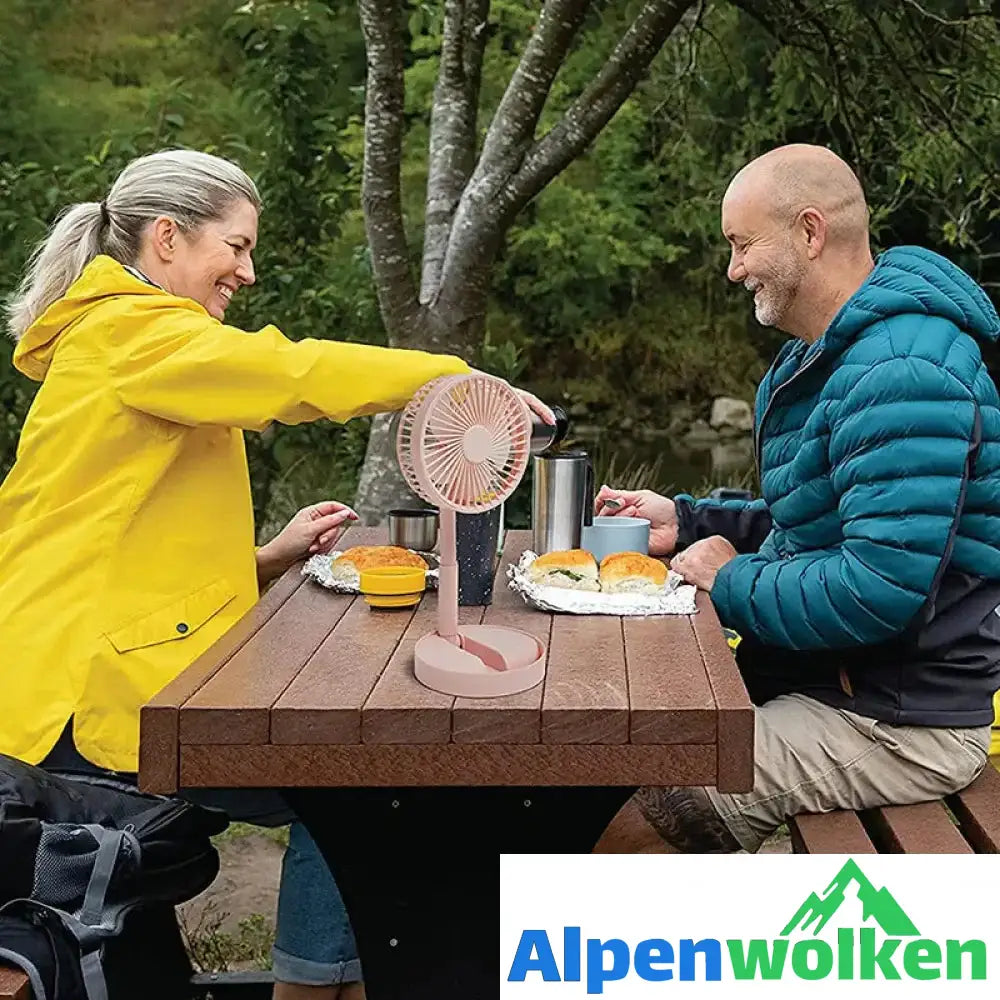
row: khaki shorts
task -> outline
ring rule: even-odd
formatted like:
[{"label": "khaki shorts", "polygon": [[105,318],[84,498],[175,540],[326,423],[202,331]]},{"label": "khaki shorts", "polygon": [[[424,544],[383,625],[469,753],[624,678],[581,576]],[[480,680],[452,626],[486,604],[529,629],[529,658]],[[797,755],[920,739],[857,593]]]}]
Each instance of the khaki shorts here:
[{"label": "khaki shorts", "polygon": [[754,853],[779,826],[797,813],[818,813],[841,809],[854,810],[894,804],[901,805],[937,799],[965,788],[984,768],[990,744],[990,727],[942,728],[890,725],[843,710],[832,708],[801,694],[780,696],[755,710],[755,788],[749,793],[727,794],[706,788],[714,807],[744,849]]}]

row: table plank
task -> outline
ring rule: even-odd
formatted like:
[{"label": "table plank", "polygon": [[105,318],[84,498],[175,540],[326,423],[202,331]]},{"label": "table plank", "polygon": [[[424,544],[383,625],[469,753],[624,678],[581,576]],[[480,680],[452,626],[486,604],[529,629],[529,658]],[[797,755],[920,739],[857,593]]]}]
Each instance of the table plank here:
[{"label": "table plank", "polygon": [[623,620],[631,714],[630,739],[631,743],[715,743],[717,736],[717,709],[702,655],[688,616],[660,616],[648,618],[627,618]]},{"label": "table plank", "polygon": [[[430,690],[414,677],[414,647],[418,639],[437,628],[437,591],[428,591],[413,615],[398,645],[362,708],[361,734],[363,743],[372,744],[448,743],[451,737],[451,713],[455,697]],[[484,608],[464,606],[459,608],[458,624],[477,624],[481,622]]]},{"label": "table plank", "polygon": [[204,685],[184,704],[180,720],[180,743],[222,744],[267,743],[270,737],[270,709],[355,600],[354,595],[335,594],[308,579],[259,631],[251,642],[244,646]]},{"label": "table plank", "polygon": [[708,745],[540,745],[426,744],[418,745],[303,746],[283,745],[206,746],[184,745],[181,749],[181,779],[185,787],[252,787],[262,785],[278,787],[360,787],[494,785],[614,785],[633,786],[662,783],[665,774],[673,785],[710,785],[716,769],[715,747]]},{"label": "table plank", "polygon": [[699,589],[696,595],[697,614],[690,618],[700,648],[718,709],[717,722],[718,770],[716,785],[722,792],[740,792],[752,789],[754,777],[754,711],[731,650],[727,643],[709,594]]},{"label": "table plank", "polygon": [[181,706],[223,667],[225,663],[248,642],[294,594],[302,584],[301,563],[297,563],[269,587],[257,603],[228,631],[187,669],[149,701],[140,711],[139,786],[142,791],[160,794],[172,794],[178,789],[179,711]]},{"label": "table plank", "polygon": [[629,707],[622,620],[616,616],[555,615],[553,619],[542,709],[542,742],[550,744],[621,744],[629,742]]},{"label": "table plank", "polygon": [[413,609],[373,610],[359,597],[278,699],[271,710],[271,742],[279,744],[336,743],[356,744],[361,742],[362,708],[396,649],[413,616]]},{"label": "table plank", "polygon": [[[545,680],[526,692],[499,698],[456,698],[452,714],[452,740],[457,743],[506,743],[535,744],[540,742],[540,714]],[[520,595],[508,588],[507,565],[516,561],[531,544],[531,531],[507,531],[493,586],[493,602],[485,611],[484,624],[520,629],[536,637],[549,650],[552,615],[528,606]]]}]

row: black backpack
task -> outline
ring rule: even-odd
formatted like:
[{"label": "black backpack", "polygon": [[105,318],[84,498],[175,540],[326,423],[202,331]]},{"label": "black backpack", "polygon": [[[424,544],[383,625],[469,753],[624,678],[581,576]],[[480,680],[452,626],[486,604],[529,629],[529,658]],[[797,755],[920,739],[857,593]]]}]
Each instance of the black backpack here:
[{"label": "black backpack", "polygon": [[134,996],[179,995],[177,983],[191,973],[178,936],[172,907],[197,895],[213,881],[219,870],[219,857],[210,839],[228,826],[226,814],[183,801],[138,793],[131,785],[101,777],[64,778],[0,754],[0,959],[25,970],[37,1000],[116,1000]]}]

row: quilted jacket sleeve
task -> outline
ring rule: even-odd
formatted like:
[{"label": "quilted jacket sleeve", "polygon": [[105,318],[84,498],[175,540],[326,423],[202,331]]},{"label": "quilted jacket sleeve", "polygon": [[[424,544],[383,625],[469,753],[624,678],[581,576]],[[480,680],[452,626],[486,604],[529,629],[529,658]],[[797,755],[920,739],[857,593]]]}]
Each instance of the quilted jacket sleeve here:
[{"label": "quilted jacket sleeve", "polygon": [[979,435],[978,409],[971,390],[946,367],[917,357],[896,357],[873,366],[850,388],[831,421],[829,448],[833,485],[844,541],[838,548],[800,553],[773,560],[754,555],[738,555],[719,572],[711,595],[722,620],[737,631],[754,634],[761,642],[785,648],[814,649],[870,644],[888,639],[904,631],[936,589],[950,555],[965,494],[969,454]]},{"label": "quilted jacket sleeve", "polygon": [[342,342],[311,339],[291,341],[272,325],[252,334],[221,323],[196,310],[142,303],[128,321],[117,325],[110,355],[110,377],[119,397],[125,405],[163,419],[190,426],[212,424],[260,431],[274,421],[293,425],[325,417],[339,421],[362,415],[401,409],[422,384],[440,375],[468,373],[467,363],[456,357]]},{"label": "quilted jacket sleeve", "polygon": [[719,535],[727,539],[739,553],[753,553],[758,550],[772,528],[771,514],[766,502],[761,498],[752,501],[703,499],[695,501],[690,495],[682,494],[674,497],[678,528],[678,551],[701,539],[715,535]]}]

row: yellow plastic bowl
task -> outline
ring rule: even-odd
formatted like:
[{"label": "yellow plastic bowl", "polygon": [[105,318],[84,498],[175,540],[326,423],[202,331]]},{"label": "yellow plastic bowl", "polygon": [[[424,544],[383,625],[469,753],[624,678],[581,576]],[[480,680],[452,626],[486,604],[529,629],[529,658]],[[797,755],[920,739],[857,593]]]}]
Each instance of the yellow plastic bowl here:
[{"label": "yellow plastic bowl", "polygon": [[367,603],[373,607],[385,608],[414,606],[419,602],[426,586],[426,577],[424,569],[411,567],[388,567],[362,571],[360,575],[360,589]]}]

